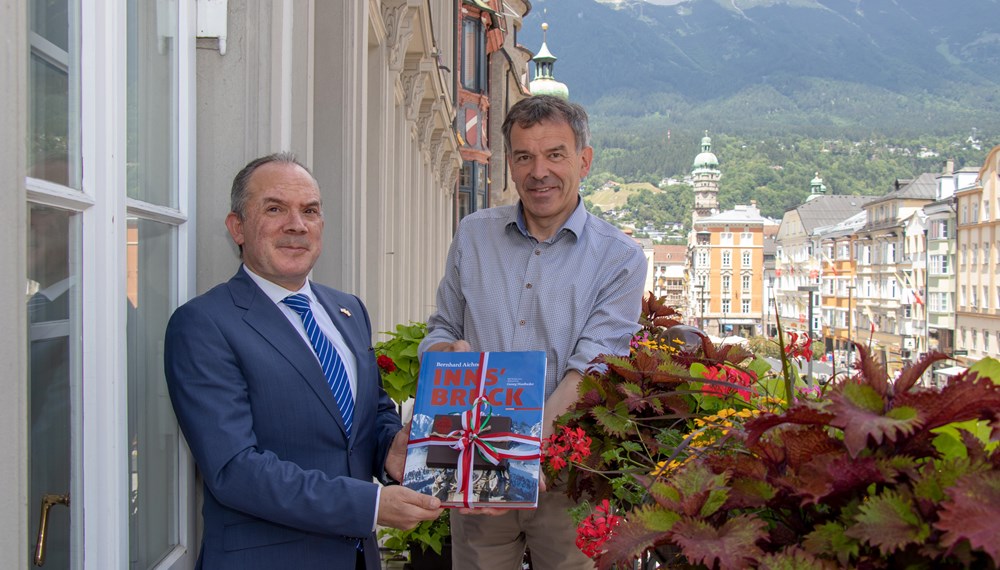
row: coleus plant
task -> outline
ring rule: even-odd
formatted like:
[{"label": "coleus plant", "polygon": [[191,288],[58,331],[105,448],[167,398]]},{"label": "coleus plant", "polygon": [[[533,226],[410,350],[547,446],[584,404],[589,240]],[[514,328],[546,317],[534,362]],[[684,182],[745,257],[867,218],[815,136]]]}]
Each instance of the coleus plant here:
[{"label": "coleus plant", "polygon": [[[693,418],[722,408],[724,400],[730,393],[748,396],[757,390],[751,386],[769,365],[764,360],[757,360],[744,348],[734,345],[715,346],[704,333],[693,327],[679,324],[676,311],[651,295],[644,299],[640,330],[634,338],[630,356],[600,356],[581,381],[579,401],[558,421],[560,428],[547,443],[545,467],[547,478],[561,482],[572,499],[612,500],[620,508],[629,509],[648,501],[648,491],[640,477],[662,470],[685,457]],[[573,468],[564,471],[568,459]]]},{"label": "coleus plant", "polygon": [[[618,509],[604,505],[604,514],[621,517],[602,540],[588,538],[598,569],[631,568],[633,559],[654,552],[671,567],[732,569],[755,568],[996,568],[1000,560],[1000,456],[995,443],[1000,430],[1000,362],[988,358],[940,388],[921,387],[917,381],[931,364],[946,357],[933,353],[906,367],[893,381],[864,346],[856,345],[860,357],[852,375],[832,384],[820,398],[800,398],[787,409],[758,414],[741,426],[734,422],[716,442],[705,448],[686,447],[688,460],[633,476],[634,484],[618,483],[628,494],[597,484],[595,472],[646,447],[674,445],[680,451],[690,439],[681,428],[655,431],[641,427],[644,419],[627,419],[634,409],[649,409],[660,415],[683,417],[682,393],[645,394],[633,370],[622,377],[627,388],[602,389],[613,397],[599,404],[594,393],[602,390],[600,382],[591,378],[582,395],[593,410],[603,403],[609,412],[580,414],[579,407],[565,419],[604,435],[594,436],[593,454],[569,472],[570,491],[617,503]],[[676,363],[639,353],[634,362],[643,379],[666,386],[681,374]]]}]

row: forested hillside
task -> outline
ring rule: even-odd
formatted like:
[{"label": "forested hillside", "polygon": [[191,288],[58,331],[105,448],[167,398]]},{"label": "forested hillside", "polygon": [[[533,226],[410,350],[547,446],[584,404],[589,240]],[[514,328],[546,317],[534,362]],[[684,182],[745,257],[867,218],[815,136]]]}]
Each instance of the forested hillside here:
[{"label": "forested hillside", "polygon": [[[956,168],[980,166],[988,150],[1000,142],[1000,138],[981,139],[971,133],[950,137],[929,135],[917,138],[891,138],[880,136],[858,141],[843,139],[823,139],[790,134],[780,137],[752,137],[710,132],[712,149],[721,162],[720,205],[723,209],[756,200],[764,215],[779,219],[785,210],[801,204],[809,194],[809,181],[819,172],[828,191],[837,194],[880,195],[890,190],[895,180],[915,177],[924,172],[940,172],[946,159],[954,159]],[[625,182],[641,181],[658,184],[665,178],[681,179],[690,172],[694,158],[700,150],[701,133],[689,132],[673,133],[667,138],[666,131],[625,133],[604,127],[598,118],[592,128],[595,157],[591,174],[584,182],[585,194],[610,180]],[[651,196],[635,212],[654,212],[649,219],[689,221],[693,198],[690,187],[678,184],[655,198]],[[685,215],[678,219],[677,214],[682,208]]]},{"label": "forested hillside", "polygon": [[[884,194],[896,179],[940,171],[945,159],[955,159],[957,168],[980,165],[989,149],[1000,143],[1000,36],[995,23],[1000,0],[655,0],[657,5],[637,0],[534,0],[517,41],[532,51],[541,46],[541,21],[549,22],[548,47],[557,57],[555,77],[568,85],[571,99],[583,103],[591,114],[595,161],[585,186],[588,192],[608,181],[660,183],[665,178],[681,179],[688,174],[706,130],[721,164],[720,203],[724,209],[755,199],[764,214],[776,218],[806,199],[811,178],[818,172],[831,192],[842,194]],[[631,198],[636,215],[665,220],[685,210],[684,221],[690,221],[690,188],[678,184],[663,193]]]}]

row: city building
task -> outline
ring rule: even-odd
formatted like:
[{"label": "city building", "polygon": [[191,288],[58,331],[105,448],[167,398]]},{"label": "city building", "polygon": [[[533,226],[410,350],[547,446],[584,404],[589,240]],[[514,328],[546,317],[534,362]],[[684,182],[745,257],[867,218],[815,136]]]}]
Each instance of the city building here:
[{"label": "city building", "polygon": [[864,226],[867,220],[867,213],[863,210],[836,224],[817,228],[812,232],[818,244],[820,274],[821,318],[821,328],[813,329],[821,332],[823,352],[833,355],[836,364],[853,362],[853,348],[850,343],[859,338],[858,327],[855,311],[857,305],[856,292],[855,260],[853,255],[858,230]]},{"label": "city building", "polygon": [[[965,168],[955,171],[953,161],[948,160],[943,171],[937,178],[937,188],[936,201],[924,207],[928,230],[927,240],[928,264],[926,292],[928,349],[953,354],[956,347],[955,341],[956,248],[957,211],[955,195],[957,190],[974,186],[979,172],[979,168]],[[948,364],[938,363],[935,367],[939,369],[951,368]],[[935,379],[940,379],[939,375],[935,374]]]},{"label": "city building", "polygon": [[483,208],[514,203],[518,198],[507,167],[505,148],[502,142],[502,125],[505,110],[530,94],[527,83],[529,51],[516,44],[516,34],[510,32],[509,23],[520,28],[520,21],[511,21],[511,12],[498,0],[462,0],[456,13],[455,28],[457,34],[455,59],[450,63],[438,57],[437,66],[446,74],[454,67],[456,75],[456,130],[462,162],[455,199],[455,224],[467,214]]},{"label": "city building", "polygon": [[923,208],[935,200],[937,195],[936,174],[925,173],[912,180],[897,180],[889,193],[865,204],[866,224],[858,230],[855,247],[856,271],[857,318],[862,337],[867,333],[874,356],[885,364],[890,373],[896,372],[925,350],[926,336],[924,328],[926,306],[923,301],[924,273],[923,254],[925,250],[924,230],[926,226]]},{"label": "city building", "polygon": [[687,246],[679,245],[653,245],[653,264],[651,273],[653,278],[652,293],[659,298],[663,298],[668,305],[681,309],[687,305],[685,291],[685,269],[687,254]]},{"label": "city building", "polygon": [[688,307],[695,307],[686,315],[707,333],[720,336],[740,335],[746,338],[760,333],[762,325],[764,290],[764,229],[769,220],[761,215],[754,201],[749,205],[738,205],[733,209],[705,217],[698,217],[694,222],[688,247]]},{"label": "city building", "polygon": [[[803,333],[811,331],[816,340],[824,329],[824,305],[820,288],[824,274],[833,276],[836,266],[835,256],[825,255],[826,251],[821,246],[824,232],[816,233],[822,228],[830,228],[860,213],[865,204],[871,201],[873,197],[825,194],[826,186],[818,175],[810,182],[810,195],[806,202],[785,212],[776,239],[774,298],[778,306],[777,313],[781,320],[783,329]],[[827,311],[835,312],[836,306],[827,306]],[[811,312],[812,316],[811,326],[808,320]],[[814,287],[815,291],[810,292],[807,288]]]},{"label": "city building", "polygon": [[1000,357],[1000,278],[997,274],[1000,269],[1000,229],[997,224],[1000,211],[1000,145],[990,151],[973,184],[964,188],[958,187],[955,194],[957,205],[957,241],[958,262],[956,275],[957,301],[955,316],[955,349],[960,363],[969,364],[988,356]]},{"label": "city building", "polygon": [[[280,150],[292,151],[312,170],[322,190],[326,220],[323,255],[312,273],[315,280],[358,295],[371,307],[374,331],[428,318],[456,220],[482,202],[486,189],[501,202],[516,195],[503,167],[498,123],[511,100],[526,94],[528,52],[514,42],[529,0],[371,0],[360,2],[215,0],[145,2],[0,0],[4,57],[0,58],[0,124],[5,135],[0,143],[2,258],[11,261],[0,282],[2,322],[0,427],[3,431],[0,502],[0,568],[28,568],[37,543],[41,505],[50,504],[45,547],[48,567],[102,570],[112,568],[191,569],[197,556],[199,484],[166,396],[162,368],[162,340],[167,318],[178,305],[230,277],[239,266],[238,253],[224,227],[232,177],[249,159]],[[41,317],[28,304],[40,293],[63,299],[59,314]]]},{"label": "city building", "polygon": [[774,292],[776,273],[777,233],[781,224],[773,220],[764,225],[763,268],[763,290],[764,294],[763,301],[762,329],[759,333],[772,338],[777,334],[775,314]]}]

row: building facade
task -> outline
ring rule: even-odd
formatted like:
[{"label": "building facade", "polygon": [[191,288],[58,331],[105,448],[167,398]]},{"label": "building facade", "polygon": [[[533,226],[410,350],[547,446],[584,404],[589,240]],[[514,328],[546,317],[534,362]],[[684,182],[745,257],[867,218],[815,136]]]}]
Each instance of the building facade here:
[{"label": "building facade", "polygon": [[1000,269],[1000,223],[997,218],[1000,211],[1000,146],[989,153],[972,186],[956,190],[957,216],[957,242],[958,260],[956,277],[957,303],[955,314],[956,351],[962,353],[958,359],[960,363],[968,364],[989,356],[1000,357],[1000,277],[997,273]]},{"label": "building facade", "polygon": [[687,315],[706,333],[719,336],[737,335],[747,337],[756,335],[761,328],[764,296],[764,228],[768,220],[761,215],[755,204],[737,206],[733,209],[710,216],[696,219],[693,226],[689,245],[688,306],[696,308]]},{"label": "building facade", "polygon": [[937,178],[937,188],[936,201],[924,207],[924,212],[927,218],[928,266],[926,290],[928,349],[952,354],[956,348],[955,340],[956,280],[956,235],[957,225],[956,190],[973,187],[980,169],[966,168],[955,171],[953,161],[947,161],[944,170]]},{"label": "building facade", "polygon": [[[48,567],[99,568],[192,568],[196,557],[198,521],[194,467],[172,416],[162,374],[162,336],[168,316],[180,303],[233,275],[240,261],[224,226],[232,177],[249,159],[279,150],[293,151],[313,172],[322,190],[326,223],[322,255],[312,279],[359,295],[370,307],[375,331],[429,316],[454,225],[461,214],[459,180],[465,158],[489,166],[487,180],[507,181],[501,155],[490,147],[509,99],[525,94],[529,53],[513,41],[530,4],[525,0],[366,0],[358,3],[305,0],[197,0],[170,2],[83,0],[0,0],[0,27],[6,40],[0,60],[2,121],[3,255],[13,269],[0,278],[4,321],[0,415],[4,431],[0,527],[0,567],[28,568],[38,542],[40,505],[50,504],[45,549]],[[465,109],[475,109],[487,135],[468,145]],[[459,98],[459,70],[482,80],[469,100]],[[476,20],[481,43],[458,24]],[[483,51],[471,58],[466,42]]]},{"label": "building facade", "polygon": [[856,305],[856,271],[854,255],[857,231],[866,224],[866,211],[861,211],[834,225],[818,228],[813,233],[816,239],[819,253],[821,310],[820,328],[815,330],[821,331],[823,352],[833,355],[836,363],[846,364],[853,361],[851,342],[859,338],[855,309]]},{"label": "building facade", "polygon": [[891,192],[866,204],[867,223],[858,231],[857,252],[857,316],[861,330],[867,332],[874,355],[882,361],[892,374],[926,350],[925,311],[923,288],[925,280],[922,258],[926,247],[924,234],[925,224],[923,208],[935,200],[937,185],[935,174],[925,173],[912,180],[897,180]]},{"label": "building facade", "polygon": [[653,280],[651,290],[656,297],[663,298],[668,305],[679,308],[686,306],[687,298],[685,294],[686,286],[686,274],[685,270],[687,247],[680,245],[653,245],[653,263],[651,273]]},{"label": "building facade", "polygon": [[[838,294],[841,282],[846,289],[847,283],[840,279],[836,279],[838,250],[834,248],[833,257],[828,254],[833,241],[823,244],[824,239],[832,239],[842,228],[836,225],[860,213],[871,197],[824,194],[825,186],[818,177],[811,182],[810,199],[800,206],[787,210],[783,216],[776,238],[775,276],[774,297],[783,329],[803,333],[811,332],[816,340],[827,325],[826,318],[838,313],[840,301],[833,301],[833,305],[825,304],[822,286],[824,277],[828,277],[828,288],[833,287],[831,294]],[[810,292],[807,288],[817,288]],[[810,312],[813,319],[809,323]]]}]

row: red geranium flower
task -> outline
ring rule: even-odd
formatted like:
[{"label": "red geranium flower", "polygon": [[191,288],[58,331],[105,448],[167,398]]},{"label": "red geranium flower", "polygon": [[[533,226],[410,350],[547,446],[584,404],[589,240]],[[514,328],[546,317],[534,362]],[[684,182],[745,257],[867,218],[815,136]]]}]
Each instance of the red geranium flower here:
[{"label": "red geranium flower", "polygon": [[393,360],[389,356],[385,355],[379,355],[377,358],[377,363],[380,369],[387,373],[390,373],[396,371],[397,367]]},{"label": "red geranium flower", "polygon": [[800,336],[792,331],[789,335],[789,341],[785,348],[785,353],[789,358],[811,360],[813,357],[813,352],[811,348],[812,340],[808,335],[801,335],[801,343],[799,343]]},{"label": "red geranium flower", "polygon": [[[743,371],[726,365],[722,365],[717,367],[713,366],[708,368],[704,375],[705,379],[728,382],[734,384],[746,387],[750,387],[756,379],[752,372]],[[750,400],[751,393],[747,390],[710,383],[706,383],[702,385],[702,393],[721,397],[725,397],[735,392],[746,401]]]},{"label": "red geranium flower", "polygon": [[621,523],[623,517],[611,514],[611,507],[608,500],[604,499],[596,508],[594,513],[585,518],[577,528],[576,546],[592,560],[602,553],[604,543],[612,536],[615,527]]},{"label": "red geranium flower", "polygon": [[580,462],[591,454],[590,448],[592,441],[582,428],[571,429],[567,426],[561,426],[561,433],[554,434],[543,441],[542,455],[548,460],[549,467],[558,472],[567,465],[567,459],[571,462]]}]

